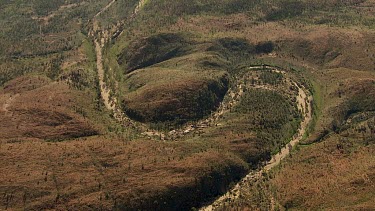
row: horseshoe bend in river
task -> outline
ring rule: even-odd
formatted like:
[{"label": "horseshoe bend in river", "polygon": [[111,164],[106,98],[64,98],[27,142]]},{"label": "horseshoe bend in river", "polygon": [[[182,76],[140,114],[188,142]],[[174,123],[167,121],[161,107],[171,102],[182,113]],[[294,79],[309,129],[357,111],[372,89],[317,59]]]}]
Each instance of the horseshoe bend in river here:
[{"label": "horseshoe bend in river", "polygon": [[[312,118],[312,110],[311,106],[313,98],[306,93],[304,88],[296,83],[297,82],[291,81],[298,89],[298,94],[296,97],[296,102],[303,115],[303,120],[300,124],[298,131],[293,137],[291,141],[276,155],[272,156],[271,160],[266,163],[264,167],[257,171],[251,172],[247,175],[230,190],[226,193],[214,201],[212,204],[202,208],[200,210],[205,211],[209,211],[213,210],[221,205],[225,202],[238,198],[243,188],[242,187],[253,179],[261,177],[263,172],[267,172],[272,168],[280,163],[290,152],[291,148],[298,144],[301,141]],[[100,33],[103,35],[99,37],[99,25],[96,19],[97,17],[115,3],[116,0],[113,0],[99,12],[95,16],[93,20],[93,28],[90,34],[94,40],[97,59],[97,66],[98,76],[101,94],[106,108],[114,112],[114,117],[121,122],[127,122],[127,125],[136,126],[134,122],[124,115],[117,104],[117,99],[111,98],[110,91],[105,82],[102,53],[102,49],[108,39],[105,35],[107,33]],[[147,129],[148,128],[141,124],[137,124],[141,129],[143,135],[151,137],[157,136],[162,138],[163,141],[166,136],[182,136],[194,130],[200,126],[208,126],[217,121],[221,116],[232,108],[239,100],[243,93],[243,87],[247,78],[243,78],[242,80],[238,80],[237,84],[234,89],[229,89],[227,93],[230,97],[230,101],[221,103],[218,109],[208,118],[200,121],[194,125],[188,125],[178,130],[170,131],[167,135],[159,131]],[[133,17],[135,16],[146,1],[141,0],[133,12]],[[271,69],[273,67],[265,66],[253,66],[248,69],[254,69],[264,67]],[[252,88],[256,88],[269,89],[262,85],[253,85]],[[282,72],[282,71],[273,69],[273,71]]]}]

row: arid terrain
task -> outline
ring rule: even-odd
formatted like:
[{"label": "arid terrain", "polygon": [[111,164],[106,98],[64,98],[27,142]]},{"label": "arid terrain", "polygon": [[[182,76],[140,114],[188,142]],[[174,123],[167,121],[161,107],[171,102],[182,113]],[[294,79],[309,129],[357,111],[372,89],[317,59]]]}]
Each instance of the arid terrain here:
[{"label": "arid terrain", "polygon": [[0,210],[316,210],[375,210],[375,38],[375,0],[328,1],[318,0],[195,0],[93,0],[20,0],[16,1],[0,1],[0,161]]}]

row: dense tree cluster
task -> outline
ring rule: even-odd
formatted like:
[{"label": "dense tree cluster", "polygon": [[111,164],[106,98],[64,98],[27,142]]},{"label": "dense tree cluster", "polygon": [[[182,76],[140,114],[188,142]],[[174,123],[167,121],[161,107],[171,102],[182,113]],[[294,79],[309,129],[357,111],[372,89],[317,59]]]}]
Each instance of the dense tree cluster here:
[{"label": "dense tree cluster", "polygon": [[286,143],[289,139],[297,130],[299,125],[300,115],[297,109],[289,99],[274,91],[253,89],[247,91],[240,101],[240,103],[235,107],[234,111],[244,115],[246,124],[249,131],[255,131],[257,134],[257,138],[273,145],[276,149]]}]

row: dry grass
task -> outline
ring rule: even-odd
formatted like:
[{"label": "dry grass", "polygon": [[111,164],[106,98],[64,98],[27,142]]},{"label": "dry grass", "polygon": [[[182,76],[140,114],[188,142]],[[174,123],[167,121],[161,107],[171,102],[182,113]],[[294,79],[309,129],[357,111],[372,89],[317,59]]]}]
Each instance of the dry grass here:
[{"label": "dry grass", "polygon": [[[228,153],[196,143],[164,143],[152,141],[142,141],[128,142],[120,140],[114,140],[103,138],[90,138],[78,140],[55,143],[47,143],[43,141],[36,141],[2,142],[0,152],[3,158],[0,162],[2,167],[0,185],[0,190],[2,197],[0,202],[2,210],[6,207],[14,209],[26,208],[31,209],[103,209],[108,210],[117,204],[118,206],[122,204],[129,208],[133,206],[150,206],[156,200],[162,206],[173,206],[173,201],[170,197],[174,198],[180,202],[185,200],[192,206],[200,200],[190,202],[191,198],[179,198],[167,193],[173,190],[177,191],[179,195],[196,193],[190,197],[197,197],[199,193],[204,195],[204,188],[203,179],[214,169],[225,169],[221,172],[225,172],[229,170],[243,172],[245,167],[243,161]],[[168,204],[163,204],[164,200]],[[210,187],[209,183],[205,186]]]},{"label": "dry grass", "polygon": [[230,37],[245,38],[252,43],[257,43],[265,41],[273,41],[278,44],[277,57],[286,60],[298,61],[309,64],[327,68],[344,67],[352,69],[367,70],[374,70],[374,55],[375,47],[372,43],[375,35],[373,30],[366,29],[348,28],[320,25],[310,25],[296,22],[267,22],[261,23],[255,22],[243,14],[238,14],[227,16],[195,16],[188,19],[179,19],[176,24],[172,25],[168,30],[175,31],[186,31],[193,32],[202,36],[202,39],[208,40],[213,38]]},{"label": "dry grass", "polygon": [[375,151],[375,130],[374,103],[375,95],[375,78],[373,73],[340,68],[327,70],[313,71],[314,77],[323,87],[320,94],[314,97],[319,98],[321,103],[317,105],[317,120],[315,129],[305,141],[294,150],[290,157],[286,158],[281,164],[263,177],[244,186],[241,196],[233,202],[225,204],[221,209],[235,209],[239,208],[253,210],[263,209],[268,210],[272,207],[276,210],[372,210],[375,206],[373,199],[375,187],[375,160],[373,155]]},{"label": "dry grass", "polygon": [[[206,115],[217,106],[227,89],[228,79],[226,72],[217,70],[200,70],[193,65],[198,66],[197,61],[190,61],[198,59],[193,56],[184,57],[162,63],[154,67],[137,70],[127,75],[124,84],[124,106],[130,116],[141,121],[150,122],[164,122],[168,121],[172,122],[183,123],[190,120],[195,120]],[[175,68],[164,67],[175,62]],[[206,95],[206,99],[201,99]],[[201,100],[206,100],[206,102],[201,102]],[[212,99],[208,98],[212,95]],[[181,63],[181,65],[176,64]]]},{"label": "dry grass", "polygon": [[[375,160],[373,155],[375,152],[375,146],[373,143],[367,146],[360,143],[362,139],[359,134],[354,138],[349,140],[339,135],[332,135],[323,142],[307,147],[303,147],[298,151],[280,167],[282,169],[276,173],[271,181],[275,188],[277,198],[284,207],[297,210],[302,209],[354,210],[370,210],[375,207],[374,199],[375,179]],[[337,147],[343,145],[343,150]]]},{"label": "dry grass", "polygon": [[334,68],[336,69],[320,70],[313,70],[311,77],[313,77],[315,81],[316,90],[320,90],[315,100],[317,103],[316,111],[318,116],[315,128],[315,132],[310,134],[310,136],[305,142],[313,142],[320,136],[322,132],[331,129],[334,120],[340,117],[342,112],[339,106],[349,99],[353,97],[353,95],[360,93],[366,93],[362,90],[365,89],[369,93],[373,93],[373,82],[375,79],[375,74],[372,72],[354,70],[343,68]]},{"label": "dry grass", "polygon": [[[152,207],[158,209],[189,209],[212,197],[225,192],[231,182],[237,180],[246,173],[249,166],[247,161],[252,163],[253,167],[269,156],[271,147],[246,126],[246,120],[251,117],[247,114],[241,114],[241,118],[234,113],[229,114],[219,121],[217,126],[201,129],[177,142],[160,142],[153,140],[145,140],[141,138],[131,141],[105,136],[81,138],[59,142],[48,142],[44,140],[29,138],[42,134],[49,136],[55,135],[64,139],[64,135],[54,133],[61,132],[59,126],[46,127],[42,125],[56,119],[54,115],[49,115],[42,120],[40,113],[33,113],[26,117],[37,121],[26,121],[22,124],[29,124],[28,130],[41,131],[34,136],[25,136],[22,129],[15,132],[16,137],[11,136],[1,141],[0,154],[3,158],[0,162],[3,170],[0,174],[0,208],[19,209],[97,209],[110,210],[116,207],[120,209],[148,209]],[[78,118],[62,124],[65,128],[72,126],[72,122],[83,118],[77,114],[73,115],[71,109],[79,102],[90,102],[81,91],[69,89],[66,84],[33,79],[33,77],[26,77],[14,83],[10,82],[3,91],[10,90],[21,93],[12,103],[18,103],[17,107],[9,106],[9,110],[20,116],[25,115],[16,113],[16,108],[23,108],[28,112],[36,108],[44,109],[49,112],[61,111],[65,115]],[[80,124],[76,131],[85,131],[84,125]],[[36,84],[32,89],[22,84]],[[5,131],[14,131],[8,124]],[[21,88],[17,88],[16,84],[21,84]],[[9,95],[5,92],[2,96]]]},{"label": "dry grass", "polygon": [[[371,113],[365,111],[374,111],[374,105],[371,100],[375,98],[374,87],[375,78],[373,73],[340,68],[328,70],[314,71],[315,77],[323,86],[322,102],[320,114],[314,132],[305,143],[312,145],[300,146],[272,175],[271,183],[278,202],[285,208],[298,210],[305,209],[350,210],[371,210],[375,206],[374,202],[375,162],[373,155],[375,149],[374,140],[374,118]],[[352,114],[348,117],[356,120],[347,121],[345,116],[350,110],[364,114]],[[321,136],[323,130],[327,131],[328,135]],[[318,141],[318,143],[310,144],[314,141]]]},{"label": "dry grass", "polygon": [[85,118],[85,109],[79,103],[79,99],[85,98],[89,103],[89,96],[85,96],[85,92],[76,91],[71,89],[65,84],[61,82],[51,82],[42,76],[24,76],[7,83],[1,93],[1,101],[2,109],[0,112],[1,117],[0,120],[1,129],[0,136],[5,139],[14,138],[22,138],[26,137],[54,140],[78,137],[99,134],[100,128],[96,126],[87,118]]},{"label": "dry grass", "polygon": [[[89,42],[85,39],[81,47],[75,46],[83,40],[79,23],[74,21],[74,33],[61,32],[61,38],[50,33],[43,35],[45,44],[41,45],[26,39],[17,45],[7,44],[5,49],[9,49],[10,55],[20,51],[22,55],[51,53],[66,48],[70,52],[60,53],[64,58],[56,65],[64,69],[61,78],[69,79],[77,69],[86,71],[77,82],[82,91],[71,89],[63,82],[54,82],[45,78],[26,76],[7,83],[0,93],[0,209],[49,209],[66,210],[155,208],[188,209],[211,197],[224,192],[230,183],[245,173],[249,162],[255,166],[270,156],[272,145],[259,138],[257,133],[249,128],[250,115],[231,112],[220,119],[217,125],[201,129],[177,142],[146,141],[141,138],[132,141],[115,138],[113,134],[68,140],[72,138],[107,132],[105,128],[119,126],[109,119],[109,114],[103,111],[95,91],[94,54]],[[315,68],[300,74],[314,80],[321,92],[316,98],[319,111],[315,131],[306,143],[314,142],[319,133],[331,127],[346,100],[365,89],[373,89],[374,73],[374,30],[364,22],[372,18],[373,0],[350,6],[348,17],[355,11],[360,11],[347,26],[343,23],[333,26],[335,13],[317,12],[308,23],[305,19],[268,22],[257,19],[265,15],[262,10],[254,15],[243,13],[224,15],[209,12],[183,14],[176,21],[165,18],[159,22],[159,13],[167,13],[162,9],[150,15],[140,13],[140,18],[129,24],[122,35],[108,51],[118,53],[133,40],[162,32],[190,32],[197,43],[204,43],[193,54],[168,60],[149,68],[136,71],[126,77],[117,63],[112,70],[125,79],[126,83],[120,84],[124,99],[129,100],[127,107],[139,110],[149,116],[172,104],[171,112],[190,112],[183,97],[196,94],[198,87],[205,87],[212,81],[218,81],[227,71],[228,58],[202,52],[217,39],[226,37],[243,38],[253,44],[270,40],[278,46],[273,54],[247,60],[246,67],[255,60],[277,62]],[[255,194],[249,194],[250,202],[258,202],[258,196],[268,203],[269,184],[273,184],[277,201],[283,206],[298,209],[373,209],[374,205],[374,144],[363,142],[363,137],[352,129],[326,137],[323,142],[304,147],[297,151],[272,176],[271,183],[260,181],[255,185]],[[2,83],[21,74],[38,70],[42,65],[46,74],[57,75],[61,73],[52,68],[51,56],[14,60],[1,65],[3,74]],[[102,5],[89,5],[83,23]],[[203,61],[217,66],[211,69],[202,68]],[[134,134],[122,134],[123,128],[118,131],[121,136],[128,136],[134,139]],[[358,26],[354,24],[360,15],[365,16]],[[314,24],[328,18],[331,24]],[[172,8],[169,3],[164,5],[170,14]],[[326,5],[331,7],[338,1],[329,1]],[[65,140],[64,142],[46,142],[46,140]],[[107,55],[112,62],[117,55]],[[59,21],[51,24],[60,28]],[[177,6],[182,5],[189,1],[180,1]],[[34,27],[37,35],[40,27]],[[265,189],[267,193],[260,191],[258,187]],[[346,21],[341,16],[337,21]],[[341,15],[347,12],[340,10]],[[320,0],[313,4],[321,4]]]}]

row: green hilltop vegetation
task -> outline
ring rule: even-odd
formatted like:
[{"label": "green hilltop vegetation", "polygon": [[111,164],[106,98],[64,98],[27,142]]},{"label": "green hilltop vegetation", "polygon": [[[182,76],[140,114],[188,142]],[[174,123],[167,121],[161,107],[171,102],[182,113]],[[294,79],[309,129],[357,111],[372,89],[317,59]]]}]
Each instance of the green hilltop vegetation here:
[{"label": "green hilltop vegetation", "polygon": [[[239,196],[218,205],[216,209],[283,210],[319,209],[338,210],[374,209],[375,162],[374,158],[375,96],[375,2],[371,0],[263,0],[114,0],[22,0],[8,1],[0,0],[0,145],[0,203],[0,209],[115,210],[194,210],[210,203],[225,193],[250,171],[257,171],[295,137],[307,111],[299,103],[301,91],[312,96],[312,116],[301,141],[279,165],[242,187]],[[107,109],[103,99],[103,89],[109,90],[109,99],[114,101],[115,111]],[[99,62],[103,65],[105,87],[99,80]],[[98,60],[98,50],[102,53],[102,61]],[[302,98],[307,108],[310,102]]]}]

